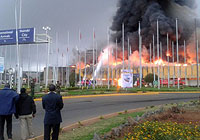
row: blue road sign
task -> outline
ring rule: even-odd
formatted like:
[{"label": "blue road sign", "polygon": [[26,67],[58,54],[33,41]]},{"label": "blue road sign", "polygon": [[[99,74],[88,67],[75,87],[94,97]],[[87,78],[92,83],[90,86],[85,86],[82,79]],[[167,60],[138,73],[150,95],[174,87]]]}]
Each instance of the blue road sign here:
[{"label": "blue road sign", "polygon": [[[21,44],[30,44],[35,42],[35,28],[24,28],[22,29],[18,29],[18,43]],[[0,31],[0,45],[12,45],[16,44],[16,29],[12,29],[14,30],[4,30]]]},{"label": "blue road sign", "polygon": [[9,45],[16,44],[16,30],[3,30],[1,31],[0,32],[0,44],[3,45]]},{"label": "blue road sign", "polygon": [[35,28],[25,28],[23,29],[19,29],[18,32],[18,39],[19,37],[18,43],[21,44],[25,44],[34,43],[35,41]]}]

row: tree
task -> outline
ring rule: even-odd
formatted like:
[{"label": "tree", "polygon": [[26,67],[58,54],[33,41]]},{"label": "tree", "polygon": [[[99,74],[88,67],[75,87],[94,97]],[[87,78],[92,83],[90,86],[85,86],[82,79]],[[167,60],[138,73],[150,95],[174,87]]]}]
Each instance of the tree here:
[{"label": "tree", "polygon": [[[154,79],[154,74],[147,74],[145,78],[144,79],[145,82],[149,83],[153,83]],[[155,77],[156,81],[158,78],[158,76],[156,74]]]},{"label": "tree", "polygon": [[[69,80],[70,86],[74,87],[75,85],[75,72],[73,71],[70,72]],[[80,81],[79,80],[79,74],[77,74],[77,81],[76,82]]]}]

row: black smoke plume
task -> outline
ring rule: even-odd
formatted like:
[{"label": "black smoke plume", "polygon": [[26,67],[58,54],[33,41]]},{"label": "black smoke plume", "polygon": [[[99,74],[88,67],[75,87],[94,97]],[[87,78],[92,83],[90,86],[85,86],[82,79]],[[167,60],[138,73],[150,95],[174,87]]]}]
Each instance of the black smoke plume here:
[{"label": "black smoke plume", "polygon": [[[144,44],[148,50],[149,44],[152,43],[152,39],[153,33],[155,36],[155,45],[156,43],[156,27],[157,19],[159,22],[159,28],[160,42],[162,42],[163,52],[166,52],[167,49],[166,44],[167,33],[169,34],[170,44],[171,44],[172,40],[175,44],[176,40],[176,18],[178,19],[178,23],[179,43],[182,44],[185,39],[188,44],[190,38],[194,32],[195,26],[194,20],[195,16],[194,9],[196,8],[196,4],[195,0],[120,0],[118,4],[118,9],[115,16],[114,16],[112,25],[110,29],[114,32],[112,36],[113,40],[117,39],[119,43],[121,43],[122,37],[122,22],[125,26],[125,40],[130,39],[130,44],[134,50],[138,50],[138,24],[140,20],[141,26],[141,30],[142,40],[143,46]],[[181,44],[180,49],[181,51]]]}]

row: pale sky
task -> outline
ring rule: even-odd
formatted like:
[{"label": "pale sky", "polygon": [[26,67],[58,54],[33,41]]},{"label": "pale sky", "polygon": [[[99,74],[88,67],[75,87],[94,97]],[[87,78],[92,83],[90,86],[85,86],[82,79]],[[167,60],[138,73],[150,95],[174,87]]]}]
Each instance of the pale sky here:
[{"label": "pale sky", "polygon": [[[48,33],[53,37],[53,43],[50,45],[54,53],[55,54],[56,48],[56,32],[58,35],[58,47],[64,54],[63,64],[66,64],[67,33],[70,32],[70,58],[71,62],[73,57],[72,49],[79,45],[78,41],[79,37],[78,33],[80,28],[82,35],[81,50],[85,50],[85,48],[91,48],[92,44],[92,31],[95,27],[96,37],[99,45],[106,42],[107,34],[107,28],[111,26],[113,16],[114,16],[117,8],[117,4],[118,0],[22,0],[22,28],[31,27],[36,27],[36,33],[38,34],[45,33],[42,29],[43,26],[48,26],[53,29]],[[15,19],[14,15],[15,11],[15,0],[0,0],[0,30],[11,29],[15,28]],[[22,54],[24,65],[24,69],[27,70],[28,65],[28,58],[31,57],[31,64],[32,70],[36,70],[37,55],[36,50],[36,45],[22,45]],[[0,56],[6,57],[6,64],[7,68],[10,64],[15,67],[16,61],[16,47],[14,46],[0,46]],[[45,65],[46,61],[46,45],[39,45],[39,60],[41,67]],[[56,64],[57,60],[56,55],[52,55],[50,57],[51,64]],[[59,55],[59,65],[62,65],[62,52]],[[200,16],[200,0],[197,0],[199,7],[197,12]],[[31,48],[29,56],[29,47]],[[11,63],[9,62],[11,57]],[[5,48],[5,47],[7,48],[7,52]]]},{"label": "pale sky", "polygon": [[[101,44],[102,42],[106,42],[106,37],[107,28],[111,26],[112,18],[115,14],[117,2],[119,0],[22,0],[22,28],[31,27],[36,27],[36,33],[38,34],[45,33],[42,29],[43,26],[48,26],[52,29],[49,33],[53,38],[53,44],[51,44],[52,49],[55,53],[56,49],[56,32],[58,35],[58,46],[64,54],[64,58],[66,55],[67,41],[67,32],[70,31],[70,52],[78,44],[79,35],[78,34],[80,28],[82,36],[81,47],[80,45],[82,51],[86,48],[91,48],[92,42],[92,34],[93,28],[95,29],[97,41]],[[14,17],[15,9],[15,0],[0,0],[0,30],[9,29],[15,28],[15,15]],[[39,57],[41,65],[44,65],[46,61],[46,56],[45,45],[39,45]],[[7,46],[7,55],[6,59],[10,61],[10,48],[12,48],[11,57],[12,65],[14,65],[16,60],[15,58],[16,46]],[[28,45],[22,45],[22,55],[25,69],[27,69],[27,64],[29,56],[28,51]],[[31,54],[30,56],[32,61],[31,65],[34,70],[37,58],[36,50],[36,45],[31,45]],[[5,57],[5,47],[1,46],[0,51],[1,49],[0,55]],[[56,55],[52,55],[50,60],[52,63],[56,63],[55,59]],[[62,53],[60,53],[59,58],[59,65],[62,64]],[[11,63],[7,61],[7,67]],[[72,52],[69,58],[72,58]],[[66,63],[66,57],[63,62]]]}]

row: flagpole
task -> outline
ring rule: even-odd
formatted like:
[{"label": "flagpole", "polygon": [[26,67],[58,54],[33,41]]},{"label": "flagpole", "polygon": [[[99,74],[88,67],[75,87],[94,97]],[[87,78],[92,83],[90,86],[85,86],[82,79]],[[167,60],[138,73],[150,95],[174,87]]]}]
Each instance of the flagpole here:
[{"label": "flagpole", "polygon": [[84,73],[85,77],[84,85],[86,88],[86,84],[87,72],[86,65],[87,67],[87,48],[85,51],[85,75]]},{"label": "flagpole", "polygon": [[63,80],[64,82],[64,80],[63,76],[64,78],[63,71],[63,67],[64,69],[63,62],[63,52],[62,55],[62,68],[61,66],[62,70],[62,87],[64,84]]},{"label": "flagpole", "polygon": [[79,78],[80,86],[82,82],[80,81],[82,81],[81,76],[81,65],[80,60],[81,62],[80,57],[81,57],[80,54],[81,42],[82,36],[81,35],[81,31],[79,30],[80,37],[79,40],[79,52],[78,50],[79,55],[78,60],[79,58]]},{"label": "flagpole", "polygon": [[130,41],[128,37],[128,69],[130,69],[130,59],[129,61],[130,53]]},{"label": "flagpole", "polygon": [[176,17],[176,39],[177,53],[177,66],[178,64],[177,68],[178,74],[177,78],[178,84],[178,89],[180,89],[179,78],[179,48],[178,35],[178,21]]},{"label": "flagpole", "polygon": [[69,49],[70,37],[70,33],[68,30],[68,38],[67,45],[68,43],[67,54],[67,61],[66,74],[66,87],[69,87],[70,86],[69,81]]},{"label": "flagpole", "polygon": [[195,42],[196,46],[196,55],[197,69],[197,86],[199,89],[199,66],[198,62],[199,64],[198,51],[198,43],[197,30],[197,21],[195,17],[195,40],[196,44]]},{"label": "flagpole", "polygon": [[150,70],[152,74],[152,64],[151,66],[152,62],[151,56],[152,54],[152,48],[151,43],[149,44],[150,48]]},{"label": "flagpole", "polygon": [[28,51],[29,56],[28,67],[28,89],[30,86],[30,50],[31,46],[29,44]]},{"label": "flagpole", "polygon": [[[107,76],[108,82],[108,89],[110,89],[110,74],[109,76],[110,72],[110,70],[109,63],[110,65],[109,60],[110,62],[109,57],[109,52],[110,54],[109,49],[108,47],[108,71],[107,75],[108,77]],[[107,35],[108,33],[107,37],[108,41],[107,39],[108,43],[108,46],[110,45],[110,41],[109,28],[107,30]]]},{"label": "flagpole", "polygon": [[59,64],[58,57],[59,53],[58,40],[58,33],[56,31],[56,41],[57,55],[57,63],[56,76],[56,81],[59,81],[59,77],[58,79],[59,75]]},{"label": "flagpole", "polygon": [[16,39],[17,53],[17,93],[20,93],[21,86],[20,71],[20,47],[18,43],[18,26],[17,11],[17,6],[16,8],[17,4],[17,0],[16,2],[15,5],[15,19],[16,33]]},{"label": "flagpole", "polygon": [[123,53],[123,72],[124,70],[125,65],[124,62],[124,37],[125,39],[124,34],[124,22],[122,25],[122,41]]},{"label": "flagpole", "polygon": [[[163,64],[161,62],[161,72],[160,70],[161,76],[161,85],[163,88],[163,84],[164,74],[163,76],[164,73],[163,68]],[[162,43],[160,41],[160,56],[161,60],[163,60],[162,53]]]},{"label": "flagpole", "polygon": [[75,59],[75,86],[77,86],[77,72],[76,74],[78,67],[78,57],[79,57],[78,53],[77,46],[76,47],[77,55],[76,53],[77,57]]},{"label": "flagpole", "polygon": [[[115,58],[115,65],[116,63],[115,70],[115,77],[117,80],[117,48],[118,44],[117,46],[118,42],[116,38],[116,44],[115,45],[116,49]],[[117,87],[117,83],[116,81],[116,85]]]},{"label": "flagpole", "polygon": [[94,72],[95,72],[94,67],[95,62],[94,61],[95,57],[94,59],[94,54],[95,40],[94,35],[95,31],[93,27],[93,83],[92,81],[93,85],[93,89],[95,89],[95,79],[94,75],[95,77]]},{"label": "flagpole", "polygon": [[[111,66],[111,73],[112,83],[112,87],[114,85],[113,74],[113,63]],[[113,56],[113,48],[110,49],[112,49],[111,52],[111,56]]]},{"label": "flagpole", "polygon": [[11,47],[13,46],[10,46],[10,68],[12,68],[11,63]]},{"label": "flagpole", "polygon": [[139,36],[139,50],[140,64],[140,88],[142,88],[142,47],[141,49],[142,45],[142,39],[141,34],[140,30],[141,32],[140,23],[139,21],[139,32],[138,30]]},{"label": "flagpole", "polygon": [[186,62],[187,64],[186,60],[187,62],[186,57],[186,53],[187,55],[186,50],[186,43],[184,39],[184,56],[185,70],[185,85],[187,81],[187,67]]},{"label": "flagpole", "polygon": [[169,82],[170,71],[169,66],[169,37],[167,32],[167,54],[168,68],[168,89],[170,87]]},{"label": "flagpole", "polygon": [[[100,67],[100,71],[101,79],[101,89],[103,84],[102,79],[103,75],[102,71],[102,67]],[[103,51],[101,47],[101,49],[101,54]]]},{"label": "flagpole", "polygon": [[[159,23],[157,19],[157,58],[159,62]],[[160,89],[160,70],[159,63],[157,64],[158,70],[158,89]]]},{"label": "flagpole", "polygon": [[[95,68],[97,69],[98,60],[97,55],[97,40],[96,43],[96,67]],[[96,79],[95,77],[96,83],[97,86],[98,84],[97,83],[97,79],[98,75],[97,74],[99,73],[96,73]]]},{"label": "flagpole", "polygon": [[39,78],[38,73],[38,65],[39,57],[38,52],[39,54],[38,49],[38,43],[37,46],[37,83],[39,83],[39,79],[38,76]]},{"label": "flagpole", "polygon": [[[155,81],[155,62],[154,64],[155,60],[155,44],[154,33],[153,35],[153,66],[154,66],[153,70],[154,78],[154,83]],[[155,85],[154,86],[155,88]]]},{"label": "flagpole", "polygon": [[173,58],[172,56],[173,62],[173,87],[175,87],[175,64],[174,63],[175,61],[174,54],[175,56],[174,51],[174,42],[172,40],[172,54]]},{"label": "flagpole", "polygon": [[199,47],[198,43],[198,39],[197,42],[196,47],[197,57],[196,55],[197,59],[197,86],[199,89],[199,59],[198,54],[199,50],[198,52],[198,45]]},{"label": "flagpole", "polygon": [[4,80],[6,83],[6,74],[7,64],[6,66],[7,62],[7,58],[6,60],[7,56],[7,46],[5,46],[5,60],[4,58],[5,64],[4,63],[5,67],[5,71]]}]

